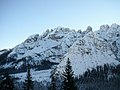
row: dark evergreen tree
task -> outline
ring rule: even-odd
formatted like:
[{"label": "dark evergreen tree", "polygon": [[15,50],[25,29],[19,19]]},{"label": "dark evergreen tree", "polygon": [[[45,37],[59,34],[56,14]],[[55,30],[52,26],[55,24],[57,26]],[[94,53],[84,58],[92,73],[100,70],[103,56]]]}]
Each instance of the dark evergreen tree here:
[{"label": "dark evergreen tree", "polygon": [[27,68],[27,74],[24,84],[24,90],[33,90],[34,85],[33,84],[32,77],[30,71],[30,65],[28,63]]},{"label": "dark evergreen tree", "polygon": [[13,79],[7,72],[6,74],[4,74],[2,78],[2,82],[0,84],[0,90],[14,90],[14,86]]},{"label": "dark evergreen tree", "polygon": [[113,72],[116,76],[113,78],[115,82],[114,84],[115,84],[118,89],[119,87],[119,90],[120,90],[120,64],[116,66],[113,70]]},{"label": "dark evergreen tree", "polygon": [[71,63],[69,59],[69,58],[68,58],[66,66],[65,65],[65,70],[62,75],[63,77],[63,90],[77,90],[76,83],[75,85],[74,72],[73,73]]},{"label": "dark evergreen tree", "polygon": [[56,87],[57,89],[56,84],[56,77],[54,75],[51,77],[51,81],[50,85],[49,90],[57,90]]},{"label": "dark evergreen tree", "polygon": [[51,82],[49,88],[49,90],[58,90],[56,83],[57,85],[57,75],[55,74],[56,70],[56,66],[54,66],[51,71],[51,76],[50,74]]}]

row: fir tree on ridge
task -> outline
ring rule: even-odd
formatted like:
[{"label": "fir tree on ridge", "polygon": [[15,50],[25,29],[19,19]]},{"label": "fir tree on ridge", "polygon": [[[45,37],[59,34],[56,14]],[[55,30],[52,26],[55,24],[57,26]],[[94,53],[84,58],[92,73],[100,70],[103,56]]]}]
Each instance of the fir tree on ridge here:
[{"label": "fir tree on ridge", "polygon": [[30,71],[30,64],[28,62],[27,69],[27,73],[26,78],[24,84],[24,88],[23,86],[24,90],[33,90],[34,87],[31,74]]},{"label": "fir tree on ridge", "polygon": [[53,76],[51,76],[51,81],[50,85],[49,90],[57,90],[56,87],[56,78],[53,74]]},{"label": "fir tree on ridge", "polygon": [[57,90],[56,81],[57,78],[55,73],[56,71],[56,67],[54,67],[51,71],[51,76],[50,74],[51,82],[49,88],[49,90]]},{"label": "fir tree on ridge", "polygon": [[68,58],[65,68],[65,70],[62,75],[63,77],[63,90],[77,90],[76,83],[75,85],[74,73],[72,69],[71,63],[69,59],[70,58]]}]

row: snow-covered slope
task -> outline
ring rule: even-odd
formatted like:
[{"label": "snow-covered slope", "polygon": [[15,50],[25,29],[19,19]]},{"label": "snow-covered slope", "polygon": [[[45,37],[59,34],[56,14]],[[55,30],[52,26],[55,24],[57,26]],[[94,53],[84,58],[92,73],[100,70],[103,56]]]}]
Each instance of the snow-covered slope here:
[{"label": "snow-covered slope", "polygon": [[[64,67],[68,58],[70,59],[73,69],[76,75],[82,74],[88,69],[94,68],[95,67],[99,65],[110,64],[114,65],[119,64],[120,58],[120,26],[116,24],[112,24],[111,26],[105,25],[100,26],[100,30],[92,31],[92,29],[89,25],[86,30],[82,32],[81,30],[76,31],[68,28],[58,27],[54,29],[48,30],[41,35],[37,34],[28,37],[25,41],[13,48],[13,50],[7,55],[5,60],[3,61],[5,62],[0,62],[0,72],[5,71],[5,72],[9,70],[10,72],[15,73],[22,73],[26,71],[26,63],[29,62],[31,66],[32,69],[35,70],[34,73],[38,71],[42,72],[42,71],[46,70],[50,70],[53,65],[59,65],[57,66],[57,70],[60,74],[64,69]],[[23,74],[14,74],[18,76],[21,75],[25,75]],[[48,74],[48,78],[49,76],[51,74]]]},{"label": "snow-covered slope", "polygon": [[[34,81],[41,82],[42,81],[46,81],[46,82],[50,81],[50,75],[51,69],[47,69],[49,70],[45,70],[37,71],[31,70],[31,74],[33,82]],[[25,72],[23,73],[12,74],[10,75],[16,78],[20,78],[18,79],[19,83],[21,80],[23,83],[26,78],[26,74],[28,73]]]},{"label": "snow-covered slope", "polygon": [[[109,38],[107,37],[109,33],[108,33],[106,29],[105,28],[104,35],[101,28],[100,30],[95,32],[91,31],[89,31],[86,35],[85,33],[84,37],[78,38],[71,47],[67,53],[67,54],[64,55],[64,58],[58,66],[57,72],[58,71],[60,74],[64,69],[64,67],[68,58],[70,59],[73,69],[75,73],[75,75],[83,74],[87,69],[88,69],[92,70],[91,69],[96,67],[99,66],[103,66],[104,64],[108,64],[115,65],[119,64],[118,57],[119,59],[119,55],[117,54],[120,54],[119,51],[120,50],[117,50],[117,46],[114,46],[112,44],[113,42],[117,42],[118,45],[119,45],[120,41],[118,41],[120,37],[119,38],[116,34],[112,39],[114,39],[109,41]],[[116,33],[116,31],[118,35],[118,33],[120,34],[120,32],[117,32],[119,31],[117,30],[112,32]],[[118,46],[118,48],[119,49],[120,47]],[[116,51],[117,55],[115,53]],[[101,27],[103,27],[102,25]],[[109,32],[111,32],[110,30]],[[99,32],[99,36],[98,34]],[[114,48],[116,47],[116,49]]]},{"label": "snow-covered slope", "polygon": [[[42,34],[43,35],[36,34],[28,37],[25,41],[13,48],[12,52],[8,55],[6,60],[7,62],[8,63],[3,63],[0,68],[5,69],[10,68],[14,68],[14,71],[19,72],[20,69],[25,69],[26,63],[29,62],[33,68],[38,70],[51,69],[49,68],[53,66],[51,65],[58,64],[61,60],[61,59],[68,51],[68,50],[77,39],[77,32],[74,30],[70,30],[69,28],[57,27],[57,28],[49,30],[45,30],[47,31]],[[22,72],[24,71],[26,70],[22,70]]]}]

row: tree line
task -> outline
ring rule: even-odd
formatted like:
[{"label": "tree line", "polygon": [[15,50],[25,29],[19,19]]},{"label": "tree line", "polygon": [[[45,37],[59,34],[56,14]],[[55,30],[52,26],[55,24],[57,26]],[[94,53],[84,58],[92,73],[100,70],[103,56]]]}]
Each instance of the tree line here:
[{"label": "tree line", "polygon": [[[47,84],[46,85],[41,83],[42,84],[34,83],[36,82],[32,80],[32,76],[30,72],[30,66],[28,63],[27,68],[27,73],[26,78],[22,85],[22,89],[25,90],[36,90],[35,86],[36,87],[38,85],[42,85],[37,90],[120,90],[120,65],[112,65],[106,64],[102,66],[97,66],[97,67],[90,70],[88,69],[83,75],[75,76],[73,70],[72,71],[72,66],[70,61],[68,57],[68,59],[66,63],[65,68],[62,74],[56,73],[56,67],[52,69],[50,79],[51,77],[51,81]],[[4,74],[6,75],[3,75],[0,81],[0,90],[16,90],[15,87],[14,82],[15,80],[8,74]]]},{"label": "tree line", "polygon": [[[73,73],[72,68],[69,58],[65,67],[65,70],[62,75],[62,79],[63,83],[62,81],[63,85],[62,83],[63,87],[61,89],[59,86],[59,89],[68,90],[76,90],[76,87],[74,77],[74,71]],[[5,74],[2,78],[2,81],[0,83],[0,90],[15,90],[15,87],[13,82],[14,80],[9,74]],[[23,83],[23,89],[26,90],[34,90],[34,86],[32,78],[30,71],[30,65],[29,64],[27,65],[28,69],[27,67],[27,73],[25,81]],[[47,88],[49,90],[58,90],[57,87],[57,81],[56,83],[57,79],[56,74],[55,74],[55,70],[51,72],[54,72],[54,73],[51,73],[51,77],[50,75],[51,81]]]},{"label": "tree line", "polygon": [[51,86],[52,86],[50,90],[120,90],[120,63],[119,65],[115,65],[105,64],[102,66],[97,66],[96,68],[88,69],[84,74],[77,76],[74,75],[72,70],[72,66],[70,64],[69,58],[65,67],[65,72],[61,75],[54,74],[51,78]]}]

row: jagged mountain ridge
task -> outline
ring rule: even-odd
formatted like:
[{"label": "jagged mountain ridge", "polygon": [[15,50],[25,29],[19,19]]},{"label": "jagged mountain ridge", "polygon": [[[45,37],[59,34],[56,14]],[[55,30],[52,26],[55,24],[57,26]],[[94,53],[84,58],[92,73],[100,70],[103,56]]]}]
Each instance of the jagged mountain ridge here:
[{"label": "jagged mountain ridge", "polygon": [[64,67],[68,59],[69,58],[72,64],[75,75],[83,74],[88,69],[92,70],[92,68],[96,68],[98,66],[103,66],[104,64],[108,64],[115,65],[119,64],[120,59],[119,54],[120,56],[120,28],[117,24],[113,24],[110,28],[108,25],[104,25],[100,27],[100,30],[94,32],[91,30],[89,30],[89,33],[88,33],[76,40],[67,53],[67,54],[64,55],[64,59],[61,62],[57,67],[57,70],[59,74],[63,71],[64,71]]},{"label": "jagged mountain ridge", "polygon": [[[70,48],[76,39],[77,39],[75,30],[71,30],[68,28],[64,28],[58,27],[53,30],[51,29],[50,31],[48,30],[41,35],[39,36],[38,34],[30,36],[22,43],[13,48],[12,52],[7,56],[6,62],[1,65],[1,68],[4,69],[13,68],[18,72],[19,69],[25,69],[26,63],[27,62],[29,61],[31,65],[34,69],[38,68],[39,65],[39,70],[50,69],[50,67],[54,64],[58,64],[61,60],[61,59],[66,52],[67,54],[68,48]],[[46,65],[47,63],[47,67]],[[20,71],[21,73],[21,70]]]},{"label": "jagged mountain ridge", "polygon": [[[48,30],[41,35],[37,34],[36,34],[29,37],[22,43],[13,48],[11,52],[7,55],[6,59],[1,63],[0,61],[1,70],[6,70],[10,69],[13,70],[13,69],[17,71],[18,73],[23,72],[23,70],[26,66],[26,62],[30,62],[31,66],[34,70],[46,70],[50,69],[53,65],[58,65],[57,68],[57,70],[59,73],[63,71],[65,63],[68,57],[70,59],[74,70],[76,75],[84,73],[88,68],[90,69],[96,67],[97,65],[110,64],[115,64],[113,65],[119,64],[120,58],[120,26],[116,24],[112,24],[111,26],[105,25],[100,26],[100,29],[96,31],[92,31],[92,29],[90,26],[86,29],[87,30],[82,32],[81,30],[75,31],[76,30],[71,30],[68,28],[58,27],[53,30],[54,29]],[[35,69],[38,68],[39,66],[39,69]],[[15,73],[17,72],[12,72]]]}]

